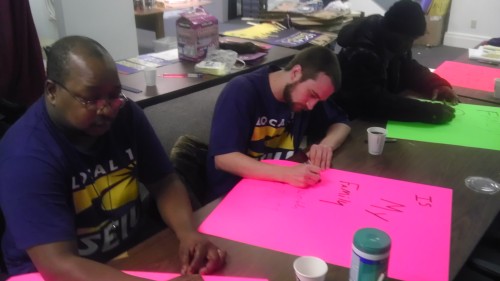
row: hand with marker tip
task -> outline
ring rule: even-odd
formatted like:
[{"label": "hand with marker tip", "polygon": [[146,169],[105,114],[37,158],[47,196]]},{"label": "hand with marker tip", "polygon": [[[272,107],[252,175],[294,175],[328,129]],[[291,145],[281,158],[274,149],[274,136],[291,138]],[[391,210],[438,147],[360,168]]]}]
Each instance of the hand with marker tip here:
[{"label": "hand with marker tip", "polygon": [[457,95],[450,86],[441,86],[434,89],[432,95],[432,100],[437,100],[441,101],[455,105],[459,103],[460,101]]},{"label": "hand with marker tip", "polygon": [[320,173],[321,169],[317,166],[313,165],[309,163],[305,163],[289,167],[287,167],[287,172],[286,172],[282,181],[294,186],[302,188],[306,188],[319,182],[321,179]]}]

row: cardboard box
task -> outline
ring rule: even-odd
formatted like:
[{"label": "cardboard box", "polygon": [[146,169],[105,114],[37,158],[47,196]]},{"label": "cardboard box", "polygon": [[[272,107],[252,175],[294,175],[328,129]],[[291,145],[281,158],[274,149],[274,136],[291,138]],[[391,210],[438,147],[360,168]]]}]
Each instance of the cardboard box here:
[{"label": "cardboard box", "polygon": [[421,37],[417,38],[414,42],[414,45],[433,46],[437,46],[442,44],[443,37],[444,33],[444,16],[426,16],[426,22],[427,26],[425,34]]},{"label": "cardboard box", "polygon": [[218,21],[216,17],[209,14],[200,8],[195,11],[181,14],[179,19],[176,21],[177,37],[177,42],[179,59],[197,62],[202,61],[206,56],[208,47],[218,49],[219,45],[219,40]]}]

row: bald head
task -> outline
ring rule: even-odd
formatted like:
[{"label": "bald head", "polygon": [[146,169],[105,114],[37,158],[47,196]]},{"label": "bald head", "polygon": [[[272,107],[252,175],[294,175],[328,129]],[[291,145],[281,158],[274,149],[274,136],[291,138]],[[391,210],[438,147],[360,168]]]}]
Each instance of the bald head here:
[{"label": "bald head", "polygon": [[99,60],[110,66],[115,67],[114,62],[111,56],[103,46],[96,41],[87,37],[81,36],[69,36],[61,39],[54,43],[47,52],[47,78],[64,84],[70,73],[71,62],[75,57],[86,58],[90,58]]}]

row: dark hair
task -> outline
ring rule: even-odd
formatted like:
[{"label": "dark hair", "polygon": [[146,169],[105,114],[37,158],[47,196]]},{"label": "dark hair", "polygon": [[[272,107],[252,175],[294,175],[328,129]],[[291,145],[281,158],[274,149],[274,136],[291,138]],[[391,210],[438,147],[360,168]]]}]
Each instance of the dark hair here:
[{"label": "dark hair", "polygon": [[341,86],[341,73],[338,60],[335,54],[328,48],[320,46],[313,46],[305,49],[298,53],[284,68],[284,70],[289,71],[296,65],[300,65],[302,68],[302,76],[301,80],[316,79],[317,75],[321,72],[325,73],[331,80],[337,92]]},{"label": "dark hair", "polygon": [[103,46],[96,41],[90,38],[82,36],[69,36],[60,39],[57,41],[46,50],[47,60],[47,79],[56,81],[63,84],[71,71],[68,67],[71,53],[76,53],[105,60],[108,59],[112,60],[111,56]]},{"label": "dark hair", "polygon": [[400,0],[392,5],[387,11],[384,16],[383,22],[385,27],[389,30],[402,34],[417,38],[425,34],[426,26],[425,15],[420,5],[412,0]]}]

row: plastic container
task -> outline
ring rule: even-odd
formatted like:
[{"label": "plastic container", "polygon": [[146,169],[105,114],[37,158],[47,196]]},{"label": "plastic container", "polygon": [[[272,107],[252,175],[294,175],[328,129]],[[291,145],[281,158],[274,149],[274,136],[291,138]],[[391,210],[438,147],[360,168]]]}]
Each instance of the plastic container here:
[{"label": "plastic container", "polygon": [[391,239],[385,232],[375,228],[364,228],[359,230],[355,233],[353,241],[351,265],[349,277],[349,281],[379,281],[384,280],[387,276],[387,272],[389,256],[391,244]]},{"label": "plastic container", "polygon": [[479,193],[488,194],[488,195],[492,195],[500,191],[500,184],[489,178],[488,178],[472,176],[466,178],[465,181],[466,186],[470,189]]}]

